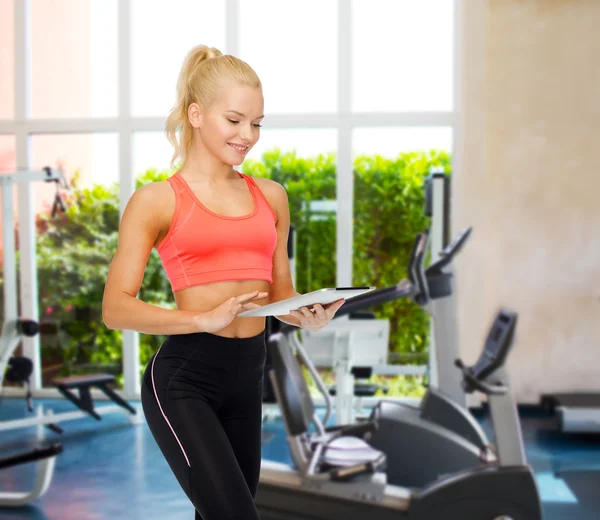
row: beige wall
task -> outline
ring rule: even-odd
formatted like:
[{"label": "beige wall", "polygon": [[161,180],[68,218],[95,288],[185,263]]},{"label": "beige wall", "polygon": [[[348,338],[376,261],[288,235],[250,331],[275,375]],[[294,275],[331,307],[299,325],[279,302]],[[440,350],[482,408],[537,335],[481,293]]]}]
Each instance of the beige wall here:
[{"label": "beige wall", "polygon": [[462,158],[455,176],[453,214],[455,228],[474,225],[474,238],[457,263],[459,326],[462,355],[470,361],[476,356],[498,306],[504,305],[520,312],[514,352],[508,366],[513,388],[520,402],[536,402],[541,392],[583,389],[600,391],[600,170],[598,162],[600,142],[600,2],[596,0],[463,0],[461,56],[463,63],[461,81],[463,85],[460,147]]}]

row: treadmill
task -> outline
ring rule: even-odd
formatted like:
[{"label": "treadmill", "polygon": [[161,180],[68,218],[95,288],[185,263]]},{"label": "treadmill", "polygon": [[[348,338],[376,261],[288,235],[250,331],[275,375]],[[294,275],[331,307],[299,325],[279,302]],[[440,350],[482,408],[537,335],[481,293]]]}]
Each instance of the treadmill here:
[{"label": "treadmill", "polygon": [[540,406],[545,410],[554,413],[557,419],[559,428],[563,433],[584,434],[596,434],[600,433],[600,393],[573,392],[571,393],[543,394],[540,400]]}]

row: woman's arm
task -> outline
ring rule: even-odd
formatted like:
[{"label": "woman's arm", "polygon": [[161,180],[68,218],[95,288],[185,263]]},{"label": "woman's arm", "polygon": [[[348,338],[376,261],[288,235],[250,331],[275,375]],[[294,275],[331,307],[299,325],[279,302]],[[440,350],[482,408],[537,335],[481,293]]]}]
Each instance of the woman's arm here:
[{"label": "woman's arm", "polygon": [[[273,282],[270,287],[269,298],[269,304],[299,295],[294,288],[291,277],[287,246],[290,223],[290,217],[287,193],[283,187],[278,183],[269,179],[260,179],[255,179],[271,206],[277,217],[276,227],[277,235],[277,243],[273,258]],[[296,326],[300,326],[299,320],[289,314],[275,317],[285,323]]]},{"label": "woman's arm", "polygon": [[166,226],[165,217],[175,204],[174,195],[168,183],[152,183],[136,190],[126,207],[120,225],[117,251],[110,266],[105,287],[102,305],[103,322],[109,329],[127,329],[149,334],[183,334],[201,331],[198,318],[200,313],[187,311],[166,309],[143,302],[137,298],[143,279],[144,273],[149,256],[161,230]]}]

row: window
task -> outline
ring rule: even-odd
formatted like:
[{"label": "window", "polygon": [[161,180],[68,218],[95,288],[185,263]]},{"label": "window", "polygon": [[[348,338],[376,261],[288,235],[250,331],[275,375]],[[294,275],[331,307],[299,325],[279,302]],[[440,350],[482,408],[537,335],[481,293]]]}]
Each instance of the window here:
[{"label": "window", "polygon": [[117,0],[32,0],[31,5],[31,84],[31,118],[64,118],[115,117],[118,111],[117,80],[118,61],[117,42]]},{"label": "window", "polygon": [[177,78],[186,53],[194,46],[202,44],[217,48],[225,53],[225,0],[200,1],[196,0],[132,0],[131,30],[132,60],[131,65],[132,87],[131,96],[132,116],[166,116],[174,104]]},{"label": "window", "polygon": [[119,181],[118,144],[117,134],[113,133],[97,133],[95,134],[70,134],[48,135],[36,135],[32,137],[33,167],[55,166],[59,163],[65,164],[67,171],[79,173],[78,186],[89,188],[96,184],[107,186]]},{"label": "window", "polygon": [[33,163],[40,166],[54,166],[59,160],[64,166],[65,173],[70,179],[77,172],[80,178],[74,181],[78,187],[89,188],[78,192],[78,199],[70,197],[68,191],[60,189],[60,194],[67,207],[76,206],[77,211],[71,210],[67,219],[60,211],[52,214],[57,188],[55,184],[35,183],[35,208],[38,224],[37,249],[38,281],[41,333],[42,382],[44,386],[50,386],[50,380],[58,375],[71,375],[94,372],[106,372],[122,376],[122,359],[121,332],[107,329],[101,319],[101,301],[109,265],[115,250],[119,218],[118,159],[118,143],[116,134],[80,134],[76,135],[35,135],[31,141]]},{"label": "window", "polygon": [[[0,175],[4,173],[14,172],[16,169],[15,138],[11,135],[0,135]],[[4,298],[2,292],[2,285],[4,274],[3,270],[0,268],[0,301],[3,302]],[[3,238],[2,219],[0,215],[0,244],[3,244],[4,236]],[[3,309],[3,305],[0,305],[0,309]],[[16,206],[16,198],[15,200],[15,208]]]},{"label": "window", "polygon": [[380,155],[390,158],[395,158],[401,153],[435,150],[442,150],[448,153],[452,152],[452,129],[448,127],[398,127],[394,128],[358,128],[353,131],[353,155]]},{"label": "window", "polygon": [[290,152],[295,151],[298,157],[313,157],[320,154],[335,153],[337,149],[337,130],[328,128],[322,129],[262,129],[260,139],[253,148],[247,155],[247,160],[259,160],[264,152],[278,148],[283,152]]},{"label": "window", "polygon": [[337,107],[337,2],[324,2],[320,0],[306,0],[299,4],[274,0],[261,0],[249,2],[241,2],[240,57],[249,63],[261,78],[265,99],[265,113],[300,113],[335,112]]},{"label": "window", "polygon": [[133,165],[133,172],[136,177],[142,174],[148,169],[166,170],[170,169],[170,163],[173,153],[173,149],[163,132],[136,132],[133,136],[133,145],[132,149]]},{"label": "window", "polygon": [[0,173],[16,171],[16,154],[15,150],[16,146],[14,135],[0,135]]},{"label": "window", "polygon": [[[128,0],[29,0],[24,10],[16,0],[0,0],[0,130],[0,169],[11,171],[16,168],[15,150],[27,150],[18,167],[35,169],[61,161],[80,173],[81,199],[75,227],[66,222],[46,218],[55,196],[55,185],[38,184],[35,188],[35,211],[39,214],[38,269],[41,315],[46,321],[59,316],[61,333],[44,330],[43,351],[45,385],[55,369],[85,371],[101,364],[118,373],[127,397],[134,397],[139,385],[138,359],[143,366],[161,338],[141,335],[138,352],[135,334],[109,335],[102,327],[95,305],[101,301],[96,291],[116,244],[120,198],[129,199],[133,179],[146,174],[146,182],[161,178],[150,170],[167,173],[173,151],[164,134],[164,121],[176,99],[176,81],[187,51],[201,43],[241,57],[255,69],[264,84],[265,114],[261,138],[240,168],[253,176],[269,176],[285,186],[296,231],[295,287],[302,292],[336,284],[363,283],[363,277],[382,276],[377,285],[402,273],[404,259],[367,265],[374,257],[374,242],[400,217],[390,210],[383,220],[373,217],[371,210],[394,204],[393,195],[381,201],[387,183],[403,184],[398,154],[426,152],[419,169],[433,160],[432,149],[449,165],[454,130],[454,31],[456,0],[350,0],[346,3],[307,0],[301,5],[273,0]],[[158,305],[173,303],[154,254],[146,276],[153,281],[139,295]],[[378,154],[389,171],[366,180],[359,158]],[[77,351],[69,347],[64,331],[75,338],[74,324],[79,324],[82,343],[93,346]],[[52,225],[65,240],[60,248],[49,243],[43,227]],[[376,250],[389,256],[395,244],[383,241]],[[26,117],[16,120],[16,107],[27,106]],[[339,48],[339,35],[349,35],[349,45]],[[132,354],[121,364],[123,348]],[[30,55],[20,56],[21,41]],[[339,100],[351,103],[339,112]],[[118,112],[122,100],[129,113]],[[126,66],[130,74],[118,74]]]},{"label": "window", "polygon": [[[292,274],[296,289],[300,292],[306,292],[335,284],[336,230],[337,211],[336,190],[337,183],[334,157],[318,159],[319,155],[335,154],[337,147],[337,131],[333,129],[270,129],[262,132],[261,138],[242,166],[242,170],[249,175],[270,177],[286,188],[290,211],[290,220],[296,231],[296,252],[295,261],[292,266]],[[263,153],[275,150],[277,147],[281,152],[263,160]]]},{"label": "window", "polygon": [[13,72],[14,64],[14,0],[5,0],[0,2],[0,49],[3,49],[0,53],[0,119],[10,119],[14,117],[14,76]]},{"label": "window", "polygon": [[352,0],[352,106],[354,111],[392,112],[397,111],[452,111],[453,51],[453,16],[454,2],[445,0]]},{"label": "window", "polygon": [[[353,284],[358,285],[376,285],[380,287],[392,286],[408,276],[408,265],[411,251],[416,235],[429,226],[424,213],[424,182],[432,167],[449,167],[452,144],[452,129],[445,127],[356,128],[353,135],[354,175]],[[390,350],[389,363],[424,363],[427,358],[428,334],[428,317],[424,311],[407,299],[387,303],[376,309],[378,317],[388,319],[390,323]],[[413,392],[417,380],[401,378],[406,391]]]}]

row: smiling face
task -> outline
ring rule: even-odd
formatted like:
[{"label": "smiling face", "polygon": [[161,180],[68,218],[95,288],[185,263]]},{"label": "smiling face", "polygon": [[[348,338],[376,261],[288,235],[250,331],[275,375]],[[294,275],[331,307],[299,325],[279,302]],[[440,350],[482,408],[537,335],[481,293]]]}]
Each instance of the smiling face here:
[{"label": "smiling face", "polygon": [[240,165],[249,151],[256,143],[260,136],[260,124],[263,117],[264,101],[261,89],[228,82],[223,84],[218,97],[207,110],[197,112],[197,118],[195,122],[191,116],[192,125],[199,130],[197,136],[208,151],[222,162],[231,166]]}]

